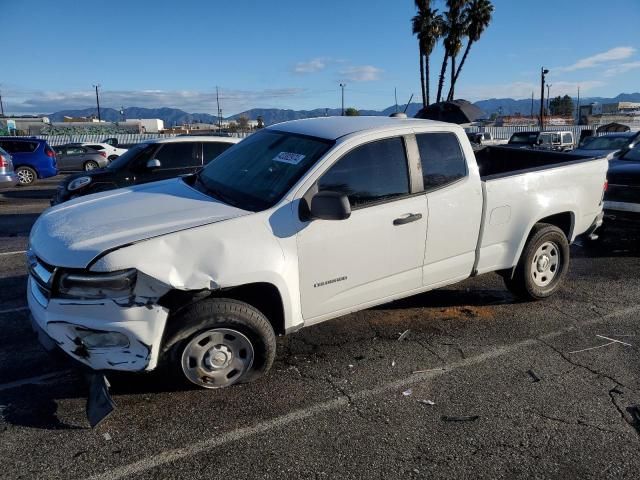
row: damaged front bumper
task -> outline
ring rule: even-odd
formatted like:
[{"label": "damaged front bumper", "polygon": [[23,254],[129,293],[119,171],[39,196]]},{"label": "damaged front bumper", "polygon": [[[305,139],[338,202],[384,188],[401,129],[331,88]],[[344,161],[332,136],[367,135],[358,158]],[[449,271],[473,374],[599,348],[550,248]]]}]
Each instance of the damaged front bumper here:
[{"label": "damaged front bumper", "polygon": [[29,276],[27,291],[28,303],[39,338],[45,348],[53,346],[47,337],[69,356],[94,370],[101,371],[109,370],[133,372],[138,371],[149,371],[155,369],[158,363],[162,336],[168,315],[168,310],[162,306],[150,304],[119,304],[116,299],[84,300],[75,300],[55,298],[49,299],[43,295],[35,281]]}]

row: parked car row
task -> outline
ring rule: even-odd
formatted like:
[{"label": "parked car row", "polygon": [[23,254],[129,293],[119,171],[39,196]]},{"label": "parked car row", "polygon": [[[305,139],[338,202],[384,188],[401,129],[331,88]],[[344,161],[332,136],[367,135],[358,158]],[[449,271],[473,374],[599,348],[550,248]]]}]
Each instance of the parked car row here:
[{"label": "parked car row", "polygon": [[58,170],[56,160],[56,154],[46,141],[34,138],[8,137],[0,137],[0,147],[11,155],[13,166],[20,185],[28,185],[33,184],[36,180],[51,177],[58,174]]},{"label": "parked car row", "polygon": [[60,184],[51,203],[55,205],[73,198],[85,195],[179,176],[193,173],[240,140],[238,138],[224,137],[185,136],[157,140],[136,144],[124,154],[101,169],[84,168],[85,172],[71,175]]}]

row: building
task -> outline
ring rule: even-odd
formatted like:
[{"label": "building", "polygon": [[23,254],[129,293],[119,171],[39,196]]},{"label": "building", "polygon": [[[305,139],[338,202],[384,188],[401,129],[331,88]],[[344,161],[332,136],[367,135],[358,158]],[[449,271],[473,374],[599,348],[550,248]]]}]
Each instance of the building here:
[{"label": "building", "polygon": [[140,130],[140,133],[158,133],[164,130],[164,120],[155,118],[157,119],[126,119],[123,123],[126,125],[133,124],[137,124]]},{"label": "building", "polygon": [[616,103],[602,104],[596,103],[580,106],[579,115],[579,123],[584,125],[587,124],[606,124],[614,122],[634,127],[637,127],[640,123],[640,103],[636,102],[614,102]]},{"label": "building", "polygon": [[84,123],[86,122],[91,123],[95,123],[106,122],[103,120],[98,120],[98,118],[93,116],[85,117],[78,117],[64,116],[63,118],[63,122],[68,123]]}]

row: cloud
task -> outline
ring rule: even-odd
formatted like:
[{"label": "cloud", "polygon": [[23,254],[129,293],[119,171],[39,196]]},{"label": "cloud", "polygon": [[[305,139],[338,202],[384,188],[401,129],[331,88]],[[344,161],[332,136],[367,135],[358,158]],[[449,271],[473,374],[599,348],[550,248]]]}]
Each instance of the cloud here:
[{"label": "cloud", "polygon": [[[101,106],[115,108],[133,106],[151,108],[169,107],[182,109],[188,112],[213,113],[217,111],[216,96],[215,91],[165,90],[125,90],[115,91],[105,90],[100,92]],[[57,92],[31,91],[10,92],[3,92],[3,98],[6,102],[5,111],[13,113],[50,113],[62,110],[87,108],[95,106],[95,93],[91,91]],[[304,88],[289,88],[254,90],[236,90],[220,88],[220,101],[224,117],[253,107],[279,107],[304,93]]]},{"label": "cloud", "polygon": [[557,70],[567,72],[600,66],[601,64],[618,60],[622,60],[631,57],[636,52],[635,48],[627,46],[620,46],[598,54],[584,58],[569,66],[556,69]]},{"label": "cloud", "polygon": [[330,60],[322,57],[318,57],[311,60],[307,62],[297,62],[293,69],[294,73],[301,74],[305,74],[318,72],[324,70]]},{"label": "cloud", "polygon": [[[456,97],[465,98],[474,101],[492,98],[507,98],[520,99],[531,98],[531,93],[534,92],[534,96],[539,99],[541,85],[529,82],[514,82],[507,84],[475,85],[471,86],[466,86],[462,85],[456,88]],[[550,91],[552,97],[568,95],[575,96],[579,85],[582,95],[592,89],[606,85],[606,83],[598,80],[585,80],[577,82],[557,81],[552,82]]]},{"label": "cloud", "polygon": [[611,77],[622,74],[635,69],[640,68],[640,61],[636,61],[632,62],[622,63],[609,68],[604,72],[604,76]]},{"label": "cloud", "polygon": [[361,66],[356,66],[348,67],[344,69],[339,72],[346,80],[356,82],[360,82],[375,81],[380,79],[380,76],[383,70],[374,66],[370,65],[365,65]]}]

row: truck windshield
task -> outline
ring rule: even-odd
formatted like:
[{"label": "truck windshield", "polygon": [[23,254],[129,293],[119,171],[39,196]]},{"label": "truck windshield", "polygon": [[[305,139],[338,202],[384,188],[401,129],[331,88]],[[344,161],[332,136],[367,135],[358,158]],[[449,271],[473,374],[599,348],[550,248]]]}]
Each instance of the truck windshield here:
[{"label": "truck windshield", "polygon": [[277,203],[302,176],[334,145],[333,141],[271,130],[263,130],[254,134],[226,151],[205,167],[198,176],[195,186],[204,192],[218,198],[224,202],[245,210],[258,211],[266,209]]}]

